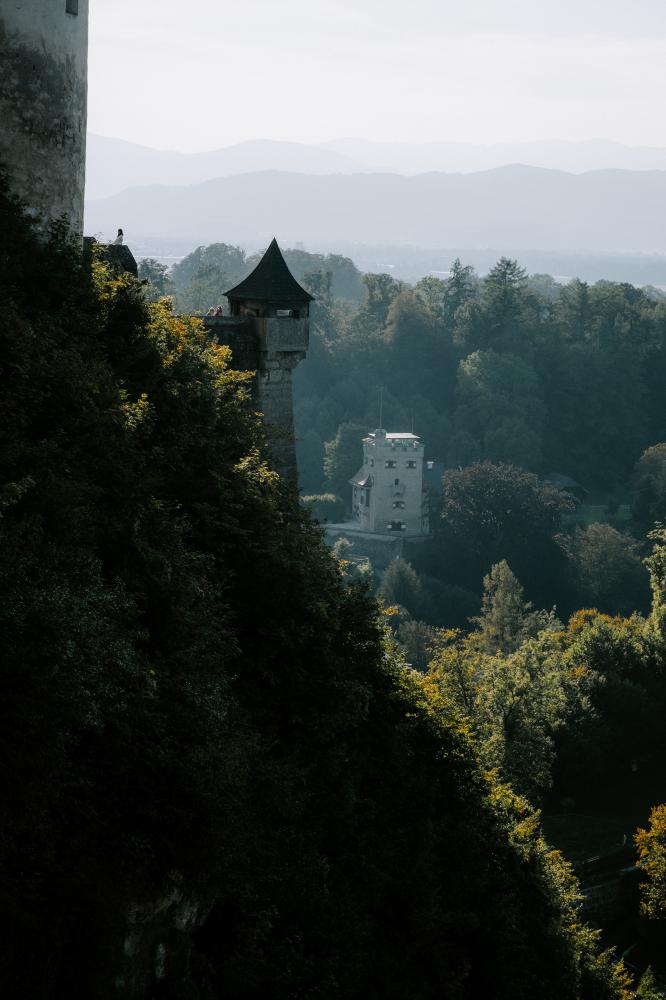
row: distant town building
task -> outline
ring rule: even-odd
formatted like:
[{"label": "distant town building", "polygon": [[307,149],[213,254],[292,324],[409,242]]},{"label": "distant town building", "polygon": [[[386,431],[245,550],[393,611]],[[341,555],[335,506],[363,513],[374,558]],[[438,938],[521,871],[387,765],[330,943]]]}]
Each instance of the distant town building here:
[{"label": "distant town building", "polygon": [[350,481],[352,488],[352,521],[358,530],[371,533],[399,535],[407,538],[422,537],[429,533],[427,504],[424,488],[424,448],[419,437],[412,433],[388,433],[383,429],[376,429],[363,439],[363,465]]}]

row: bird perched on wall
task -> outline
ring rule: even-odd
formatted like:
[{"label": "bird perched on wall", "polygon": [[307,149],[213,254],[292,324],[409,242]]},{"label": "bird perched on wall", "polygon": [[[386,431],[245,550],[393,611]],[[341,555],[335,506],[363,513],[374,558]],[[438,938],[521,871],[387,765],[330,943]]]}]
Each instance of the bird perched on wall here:
[{"label": "bird perched on wall", "polygon": [[113,241],[112,245],[122,245],[123,243],[124,236],[122,228],[119,228],[116,239]]}]

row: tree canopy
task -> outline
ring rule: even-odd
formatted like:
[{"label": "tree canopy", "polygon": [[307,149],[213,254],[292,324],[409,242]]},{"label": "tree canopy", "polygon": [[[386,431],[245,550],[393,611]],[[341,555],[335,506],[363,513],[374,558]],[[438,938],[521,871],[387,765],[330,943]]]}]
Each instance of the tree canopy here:
[{"label": "tree canopy", "polygon": [[348,585],[312,522],[265,462],[261,428],[250,403],[246,376],[230,369],[228,352],[208,341],[198,321],[175,316],[167,302],[147,303],[141,284],[87,259],[60,228],[42,245],[13,201],[0,193],[0,357],[5,378],[0,425],[0,591],[3,833],[0,979],[8,995],[73,999],[108,996],[116,987],[172,996],[258,998],[433,997],[566,1000],[619,1000],[626,995],[624,973],[597,950],[594,934],[579,923],[575,883],[564,861],[546,847],[528,804],[484,775],[467,728],[436,686],[410,672],[385,636],[375,605],[359,585]]}]

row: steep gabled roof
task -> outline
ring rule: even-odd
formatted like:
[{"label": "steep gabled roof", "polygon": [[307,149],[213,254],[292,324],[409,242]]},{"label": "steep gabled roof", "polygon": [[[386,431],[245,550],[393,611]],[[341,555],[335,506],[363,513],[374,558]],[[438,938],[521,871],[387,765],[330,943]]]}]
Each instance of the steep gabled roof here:
[{"label": "steep gabled roof", "polygon": [[349,480],[350,483],[356,486],[363,487],[371,487],[373,484],[373,477],[367,473],[363,465],[356,474],[356,475]]},{"label": "steep gabled roof", "polygon": [[286,263],[275,238],[274,238],[256,268],[239,284],[225,293],[228,298],[256,301],[285,302],[310,302],[314,298],[295,280]]}]

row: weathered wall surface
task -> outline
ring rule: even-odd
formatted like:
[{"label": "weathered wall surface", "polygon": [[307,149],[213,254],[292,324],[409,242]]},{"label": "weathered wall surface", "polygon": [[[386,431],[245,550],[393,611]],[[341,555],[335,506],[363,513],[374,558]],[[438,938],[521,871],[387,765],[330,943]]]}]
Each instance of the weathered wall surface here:
[{"label": "weathered wall surface", "polygon": [[1,0],[0,9],[0,164],[8,173],[12,190],[24,200],[32,214],[40,217],[44,224],[62,215],[67,215],[74,229],[82,233],[87,105],[88,0],[78,0],[78,14],[67,13],[65,0]]},{"label": "weathered wall surface", "polygon": [[275,467],[284,477],[295,484],[297,480],[297,471],[294,436],[293,397],[292,376],[293,368],[305,358],[309,336],[308,321],[288,318],[255,319],[228,317],[205,317],[205,324],[217,341],[231,347],[234,368],[255,371],[254,391],[257,408],[262,411]]},{"label": "weathered wall surface", "polygon": [[292,370],[280,363],[278,359],[266,361],[266,367],[257,371],[257,407],[263,414],[271,452],[276,467],[284,477],[296,484],[297,479],[297,469],[295,449],[293,409]]},{"label": "weathered wall surface", "polygon": [[305,358],[309,340],[309,324],[307,319],[271,318],[256,321],[257,333],[259,344],[259,361],[257,377],[257,401],[259,409],[263,412],[272,452],[277,467],[284,477],[296,484],[297,480],[297,467],[295,450],[293,400],[293,369]]}]

